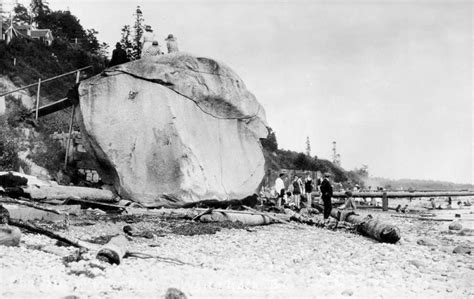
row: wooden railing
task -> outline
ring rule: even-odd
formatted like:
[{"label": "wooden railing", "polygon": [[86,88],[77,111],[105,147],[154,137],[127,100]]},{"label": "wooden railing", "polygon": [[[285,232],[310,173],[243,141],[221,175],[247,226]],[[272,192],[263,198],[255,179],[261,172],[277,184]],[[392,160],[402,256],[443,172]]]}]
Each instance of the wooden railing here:
[{"label": "wooden railing", "polygon": [[[84,70],[93,67],[91,66],[87,66],[82,68],[72,71],[53,77],[43,80],[39,78],[37,83],[35,83],[7,92],[0,94],[0,98],[1,97],[32,87],[37,86],[36,101],[35,110],[35,118],[37,121],[39,117],[40,105],[40,97],[41,85],[47,82],[55,80],[72,74],[76,74],[76,78],[75,82],[78,83],[80,82],[80,73]],[[73,105],[69,125],[69,129],[66,149],[66,153],[64,163],[64,169],[67,166],[70,143],[74,117],[75,113],[76,105]],[[62,99],[54,103],[43,106],[46,110],[50,107],[54,106],[61,107],[65,108],[70,106],[70,104],[66,106],[63,102],[67,101],[67,99]],[[53,110],[56,111],[59,109]]]}]

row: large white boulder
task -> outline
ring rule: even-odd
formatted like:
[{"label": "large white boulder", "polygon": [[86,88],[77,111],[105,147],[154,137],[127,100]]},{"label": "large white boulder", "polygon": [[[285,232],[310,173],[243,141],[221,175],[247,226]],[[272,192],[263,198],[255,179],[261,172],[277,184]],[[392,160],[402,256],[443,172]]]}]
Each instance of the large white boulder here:
[{"label": "large white boulder", "polygon": [[82,82],[79,87],[80,111],[79,117],[86,144],[97,158],[102,169],[101,176],[108,183],[113,183],[120,195],[147,205],[168,205],[170,196],[185,201],[193,201],[212,198],[218,199],[239,198],[255,193],[264,175],[264,157],[259,139],[267,136],[265,113],[263,108],[246,88],[241,79],[226,65],[207,58],[196,57],[183,53],[176,53],[131,62],[108,69],[102,74]]}]

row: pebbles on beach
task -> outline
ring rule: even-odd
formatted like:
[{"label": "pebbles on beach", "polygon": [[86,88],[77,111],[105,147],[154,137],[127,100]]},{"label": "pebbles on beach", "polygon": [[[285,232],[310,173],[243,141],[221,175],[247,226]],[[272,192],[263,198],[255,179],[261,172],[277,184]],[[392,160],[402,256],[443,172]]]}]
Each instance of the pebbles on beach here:
[{"label": "pebbles on beach", "polygon": [[[158,259],[125,258],[121,265],[95,265],[85,261],[65,265],[60,256],[30,248],[32,244],[41,245],[51,245],[55,242],[43,236],[25,234],[20,248],[0,247],[0,298],[29,297],[61,297],[73,295],[83,298],[118,298],[159,297],[164,295],[169,288],[177,288],[189,297],[347,297],[364,298],[435,297],[465,298],[474,296],[473,273],[474,264],[471,254],[452,254],[453,248],[458,245],[472,246],[471,237],[452,235],[440,235],[440,231],[447,230],[447,223],[421,223],[411,220],[390,218],[388,213],[379,216],[401,227],[403,238],[399,244],[383,244],[359,235],[343,231],[335,231],[302,225],[300,229],[280,224],[252,228],[250,232],[243,229],[225,229],[214,234],[187,236],[170,234],[152,239],[136,238],[131,243],[130,251],[181,260],[185,265],[170,264]],[[118,234],[126,223],[100,223],[85,227],[71,226],[69,231],[72,235],[83,238]],[[433,241],[433,246],[424,246],[416,243],[421,239]],[[450,247],[452,252],[441,251],[443,246]],[[75,249],[67,248],[72,253]]]}]

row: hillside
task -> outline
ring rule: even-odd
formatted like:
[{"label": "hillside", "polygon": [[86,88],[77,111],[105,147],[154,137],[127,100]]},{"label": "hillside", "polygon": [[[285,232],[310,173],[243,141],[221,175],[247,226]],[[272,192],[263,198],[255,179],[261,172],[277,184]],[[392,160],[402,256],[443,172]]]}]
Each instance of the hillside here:
[{"label": "hillside", "polygon": [[385,178],[377,177],[369,177],[365,179],[365,185],[374,187],[377,186],[383,187],[388,190],[415,190],[438,191],[444,191],[467,190],[474,190],[474,185],[470,184],[458,184],[450,182],[442,181],[429,180],[407,179],[406,178],[397,180]]},{"label": "hillside", "polygon": [[328,172],[332,174],[335,182],[340,184],[345,188],[351,188],[356,184],[364,187],[364,175],[362,175],[356,171],[348,171],[338,166],[327,160],[318,158],[317,156],[311,157],[303,153],[283,149],[279,149],[275,133],[271,128],[268,128],[269,133],[266,139],[262,139],[261,141],[264,151],[267,173],[266,178],[269,185],[275,180],[281,169],[295,170],[300,173],[306,171],[319,172],[322,174]]}]

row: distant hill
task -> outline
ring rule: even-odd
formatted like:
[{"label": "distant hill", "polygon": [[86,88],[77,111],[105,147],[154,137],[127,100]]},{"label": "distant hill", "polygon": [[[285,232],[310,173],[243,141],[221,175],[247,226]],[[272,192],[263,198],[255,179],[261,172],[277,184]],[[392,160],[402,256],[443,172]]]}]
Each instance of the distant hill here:
[{"label": "distant hill", "polygon": [[438,191],[443,191],[466,190],[474,190],[474,184],[458,184],[450,182],[430,180],[408,179],[397,179],[397,180],[385,178],[377,177],[369,177],[364,180],[366,186],[371,186],[373,190],[378,186],[388,190],[415,190]]}]

